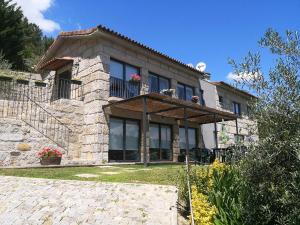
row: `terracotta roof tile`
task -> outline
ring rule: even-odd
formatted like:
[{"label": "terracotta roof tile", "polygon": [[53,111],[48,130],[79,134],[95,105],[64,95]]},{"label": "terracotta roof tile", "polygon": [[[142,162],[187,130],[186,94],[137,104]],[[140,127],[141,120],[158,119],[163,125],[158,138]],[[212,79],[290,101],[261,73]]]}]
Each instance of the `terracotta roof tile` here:
[{"label": "terracotta roof tile", "polygon": [[102,25],[99,25],[96,27],[84,30],[65,32],[61,32],[58,37],[49,48],[45,55],[39,63],[38,66],[39,69],[42,62],[43,64],[43,59],[45,59],[48,51],[54,47],[57,41],[60,37],[64,37],[79,36],[89,35],[95,32],[100,31],[110,34],[129,42],[135,45],[143,48],[155,54],[165,58],[186,68],[194,72],[196,72],[204,76],[208,76],[211,74],[201,72],[195,68],[191,67],[184,63],[178,60],[158,51],[141,43],[134,40],[124,35],[110,29]]}]

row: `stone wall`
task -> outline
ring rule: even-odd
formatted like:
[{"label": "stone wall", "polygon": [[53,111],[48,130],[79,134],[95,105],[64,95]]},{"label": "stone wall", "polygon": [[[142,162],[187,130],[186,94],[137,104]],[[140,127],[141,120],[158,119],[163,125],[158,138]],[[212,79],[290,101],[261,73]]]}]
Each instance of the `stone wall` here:
[{"label": "stone wall", "polygon": [[[51,104],[47,103],[39,103],[39,106],[25,102],[23,111],[20,108],[22,102],[14,101],[6,101],[0,100],[0,166],[36,166],[40,164],[35,154],[44,147],[49,146],[57,147],[56,143],[52,139],[56,141],[62,139],[61,143],[67,144],[67,148],[59,148],[64,154],[62,164],[82,164],[86,163],[90,164],[90,162],[85,162],[81,160],[82,141],[82,133],[84,129],[83,124],[83,111],[82,102],[74,100],[60,100]],[[58,120],[65,125],[63,126],[69,128],[69,136],[62,135],[63,130],[59,129],[58,124],[54,125],[54,120]]]},{"label": "stone wall", "polygon": [[0,121],[0,166],[11,166],[15,167],[22,166],[40,166],[39,160],[36,154],[45,146],[49,146],[58,148],[64,154],[62,163],[65,164],[66,162],[66,152],[62,149],[58,147],[54,144],[50,140],[34,129],[21,120],[10,118],[1,118]]}]

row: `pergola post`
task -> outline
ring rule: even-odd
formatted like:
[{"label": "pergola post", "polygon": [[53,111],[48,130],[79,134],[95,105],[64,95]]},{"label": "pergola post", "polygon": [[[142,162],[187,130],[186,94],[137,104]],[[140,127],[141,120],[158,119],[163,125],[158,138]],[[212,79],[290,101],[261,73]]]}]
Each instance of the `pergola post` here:
[{"label": "pergola post", "polygon": [[215,147],[217,151],[218,147],[218,142],[217,127],[216,118],[216,114],[214,114],[214,129],[215,133],[214,131],[215,143],[216,147]]},{"label": "pergola post", "polygon": [[191,213],[191,215],[192,225],[194,225],[194,219],[192,205],[191,196],[191,192],[189,176],[189,145],[188,128],[188,118],[186,108],[184,108],[184,121],[185,135],[185,139],[186,157],[186,166],[187,178],[187,182],[189,198],[189,202]]},{"label": "pergola post", "polygon": [[186,164],[189,165],[189,144],[188,129],[188,124],[187,115],[186,108],[184,108],[184,120],[185,136],[185,142],[186,158]]},{"label": "pergola post", "polygon": [[144,162],[144,166],[146,167],[148,166],[147,157],[147,134],[148,126],[147,109],[147,99],[145,96],[143,99],[143,127],[142,125],[143,131],[143,149],[144,155],[143,153]]},{"label": "pergola post", "polygon": [[235,121],[236,125],[236,134],[239,135],[238,126],[238,122],[236,117]]}]

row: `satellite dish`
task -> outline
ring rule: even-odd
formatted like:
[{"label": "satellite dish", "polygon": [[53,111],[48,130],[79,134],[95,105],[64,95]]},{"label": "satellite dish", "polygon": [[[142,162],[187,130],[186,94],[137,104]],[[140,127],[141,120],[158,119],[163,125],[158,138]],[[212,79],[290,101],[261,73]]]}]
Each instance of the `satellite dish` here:
[{"label": "satellite dish", "polygon": [[196,65],[196,69],[200,71],[200,72],[204,72],[206,68],[206,64],[204,62],[200,62]]},{"label": "satellite dish", "polygon": [[191,63],[186,64],[190,67],[193,67],[193,64]]}]

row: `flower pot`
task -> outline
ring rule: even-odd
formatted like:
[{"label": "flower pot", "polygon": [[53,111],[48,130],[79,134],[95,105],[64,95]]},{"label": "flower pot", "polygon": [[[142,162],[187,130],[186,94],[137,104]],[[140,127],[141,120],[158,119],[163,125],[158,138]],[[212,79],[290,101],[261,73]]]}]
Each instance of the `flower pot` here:
[{"label": "flower pot", "polygon": [[82,84],[82,81],[78,80],[71,80],[72,85],[73,84],[80,85]]},{"label": "flower pot", "polygon": [[41,158],[40,161],[41,165],[60,165],[61,161],[62,158],[60,157],[50,157],[46,158]]},{"label": "flower pot", "polygon": [[167,96],[172,97],[172,92],[170,91],[166,91],[162,93]]},{"label": "flower pot", "polygon": [[28,80],[18,79],[16,80],[18,84],[28,85],[29,83],[29,81]]},{"label": "flower pot", "polygon": [[129,80],[130,83],[136,85],[141,81],[135,80]]}]

